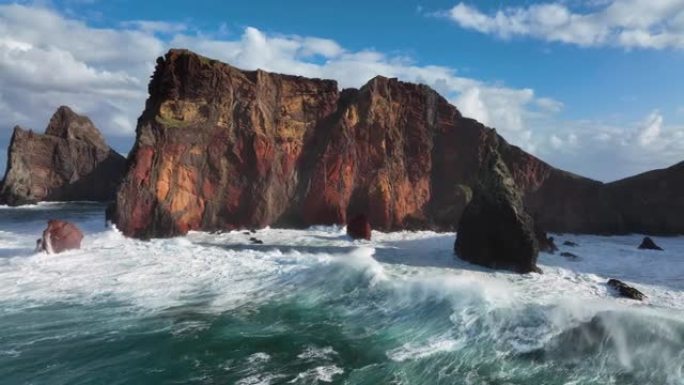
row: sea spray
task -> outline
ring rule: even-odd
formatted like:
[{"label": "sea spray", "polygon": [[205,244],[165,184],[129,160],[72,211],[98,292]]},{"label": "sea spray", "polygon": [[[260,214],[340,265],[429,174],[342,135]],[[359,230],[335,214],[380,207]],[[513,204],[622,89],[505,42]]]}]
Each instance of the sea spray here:
[{"label": "sea spray", "polygon": [[[376,384],[533,383],[558,384],[651,383],[681,385],[684,380],[684,257],[676,251],[684,249],[684,237],[657,240],[667,250],[657,255],[636,249],[640,236],[572,236],[582,260],[568,261],[556,255],[541,254],[540,264],[545,273],[521,275],[487,270],[453,258],[453,235],[424,232],[373,233],[373,241],[351,241],[340,227],[318,227],[305,230],[263,229],[247,236],[240,231],[212,234],[195,232],[181,238],[141,241],[125,238],[115,229],[103,227],[102,206],[50,204],[26,208],[0,208],[0,375],[4,383],[71,384],[180,382],[184,383],[297,384],[328,383]],[[75,221],[86,233],[82,248],[55,256],[33,252],[32,247],[48,216]],[[614,297],[604,283],[611,277],[622,279],[644,291],[650,299],[646,304]],[[251,235],[264,241],[263,246],[250,244]]]}]

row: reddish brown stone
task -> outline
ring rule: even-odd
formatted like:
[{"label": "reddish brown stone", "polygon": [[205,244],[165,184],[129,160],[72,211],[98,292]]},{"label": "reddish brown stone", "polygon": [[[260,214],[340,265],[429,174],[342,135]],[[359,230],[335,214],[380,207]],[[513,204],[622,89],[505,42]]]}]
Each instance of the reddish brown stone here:
[{"label": "reddish brown stone", "polygon": [[53,115],[44,134],[34,134],[19,127],[15,127],[9,148],[6,174],[0,190],[0,203],[12,205],[30,204],[42,201],[76,201],[80,200],[101,201],[109,201],[114,198],[116,187],[121,180],[125,169],[125,158],[111,149],[105,142],[99,131],[87,117],[78,115],[63,105]]},{"label": "reddish brown stone", "polygon": [[370,223],[365,215],[361,214],[353,217],[347,224],[346,230],[348,235],[353,239],[363,239],[370,240],[372,231]]},{"label": "reddish brown stone", "polygon": [[83,235],[76,225],[66,221],[52,219],[48,221],[48,226],[44,231],[38,245],[40,249],[49,253],[60,253],[67,250],[80,249],[81,242],[83,238]]},{"label": "reddish brown stone", "polygon": [[[172,50],[159,60],[149,88],[150,96],[138,124],[136,142],[130,156],[130,168],[118,191],[112,218],[124,235],[144,238],[180,235],[191,229],[216,230],[270,226],[304,227],[315,224],[345,224],[349,213],[365,212],[372,227],[386,231],[406,229],[455,230],[463,211],[470,199],[482,162],[481,145],[492,130],[473,120],[463,117],[455,107],[429,87],[376,76],[360,89],[339,90],[335,81],[242,70],[183,50]],[[499,138],[501,155],[523,196],[526,209],[545,230],[553,232],[684,232],[683,207],[672,200],[684,195],[684,168],[608,185],[558,170]],[[664,186],[651,180],[662,176],[668,180]]]}]

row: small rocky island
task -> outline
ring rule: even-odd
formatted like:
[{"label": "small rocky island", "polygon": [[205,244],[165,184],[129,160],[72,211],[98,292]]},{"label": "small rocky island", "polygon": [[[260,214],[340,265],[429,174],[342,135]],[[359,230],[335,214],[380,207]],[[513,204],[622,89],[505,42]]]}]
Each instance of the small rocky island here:
[{"label": "small rocky island", "polygon": [[497,136],[491,135],[482,152],[484,158],[473,197],[466,207],[460,220],[454,250],[457,256],[467,261],[493,268],[513,270],[520,273],[541,272],[536,263],[539,247],[533,219],[525,212],[522,200],[522,196],[499,153],[499,144]]},{"label": "small rocky island", "polygon": [[15,126],[9,147],[7,168],[3,182],[0,188],[0,204],[16,205],[31,204],[43,201],[108,201],[113,199],[116,189],[125,171],[125,158],[109,147],[100,132],[88,118],[77,114],[68,107],[62,105],[52,117],[43,135]]}]

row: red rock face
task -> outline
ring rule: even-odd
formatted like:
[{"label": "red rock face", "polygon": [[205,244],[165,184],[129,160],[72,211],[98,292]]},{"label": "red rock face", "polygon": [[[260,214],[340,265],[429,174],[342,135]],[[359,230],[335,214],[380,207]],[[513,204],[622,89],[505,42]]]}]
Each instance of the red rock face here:
[{"label": "red rock face", "polygon": [[[149,88],[150,96],[138,124],[136,143],[129,157],[129,170],[119,188],[111,218],[125,235],[142,238],[181,235],[192,229],[211,230],[276,226],[302,227],[317,224],[345,224],[349,213],[365,212],[372,226],[380,230],[417,229],[454,230],[469,199],[482,162],[481,143],[491,130],[476,121],[462,117],[458,110],[429,87],[377,76],[361,88],[339,91],[335,81],[240,70],[183,50],[173,50],[159,60]],[[501,154],[518,186],[527,193],[524,200],[534,218],[549,231],[579,231],[605,226],[605,220],[581,214],[586,211],[608,212],[610,221],[615,213],[594,202],[603,184],[558,170],[502,140]]]},{"label": "red rock face", "polygon": [[370,223],[365,215],[356,215],[349,220],[347,224],[347,234],[353,239],[363,239],[370,240],[372,231]]},{"label": "red rock face", "polygon": [[125,168],[125,158],[108,147],[100,133],[88,118],[75,113],[67,107],[62,106],[55,112],[44,134],[37,134],[15,126],[8,153],[7,169],[3,184],[0,188],[0,203],[15,205],[35,203],[41,201],[75,201],[79,200],[108,201],[114,198],[116,187],[122,178]]},{"label": "red rock face", "polygon": [[60,253],[67,250],[80,249],[81,242],[83,238],[82,232],[72,223],[65,221],[53,219],[48,221],[48,227],[44,231],[41,239],[39,245],[42,250],[51,253]]}]

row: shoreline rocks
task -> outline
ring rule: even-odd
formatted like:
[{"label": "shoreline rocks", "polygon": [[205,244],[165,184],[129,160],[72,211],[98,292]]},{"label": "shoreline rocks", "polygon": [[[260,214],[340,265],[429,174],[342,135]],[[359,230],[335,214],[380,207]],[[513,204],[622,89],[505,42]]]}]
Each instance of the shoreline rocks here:
[{"label": "shoreline rocks", "polygon": [[535,222],[535,236],[539,245],[539,252],[546,252],[552,254],[559,250],[556,245],[553,237],[549,237],[545,231],[543,231]]},{"label": "shoreline rocks", "polygon": [[7,204],[13,206],[36,203],[42,201],[108,201],[114,198],[117,185],[123,177],[126,161],[124,157],[113,150],[107,145],[99,131],[87,117],[76,114],[68,107],[62,106],[53,115],[44,134],[37,134],[29,130],[25,130],[18,126],[14,128],[8,152],[7,170],[0,191],[0,204]]},{"label": "shoreline rocks", "polygon": [[609,287],[616,291],[619,295],[623,297],[641,301],[646,297],[645,295],[638,290],[617,279],[610,279],[607,283],[608,287]]},{"label": "shoreline rocks", "polygon": [[649,237],[644,237],[641,243],[638,247],[638,249],[652,250],[663,251],[663,250],[660,246],[656,245],[654,241]]},{"label": "shoreline rocks", "polygon": [[347,224],[346,233],[353,239],[360,239],[371,240],[371,236],[372,230],[371,226],[366,216],[361,214],[352,218]]},{"label": "shoreline rocks", "polygon": [[57,254],[67,250],[80,249],[83,234],[75,224],[65,221],[52,219],[48,221],[48,227],[43,231],[42,238],[37,240],[37,247],[38,251],[44,251],[50,254]]},{"label": "shoreline rocks", "polygon": [[573,253],[567,252],[561,252],[560,255],[570,260],[579,260],[580,258],[579,256]]},{"label": "shoreline rocks", "polygon": [[459,223],[459,228],[454,246],[454,252],[459,258],[472,263],[496,269],[508,269],[519,273],[540,272],[536,265],[539,248],[532,218],[524,210],[521,195],[498,151],[498,141],[493,131],[491,138],[484,151],[483,165],[480,171],[479,182],[472,199],[465,209]]}]

